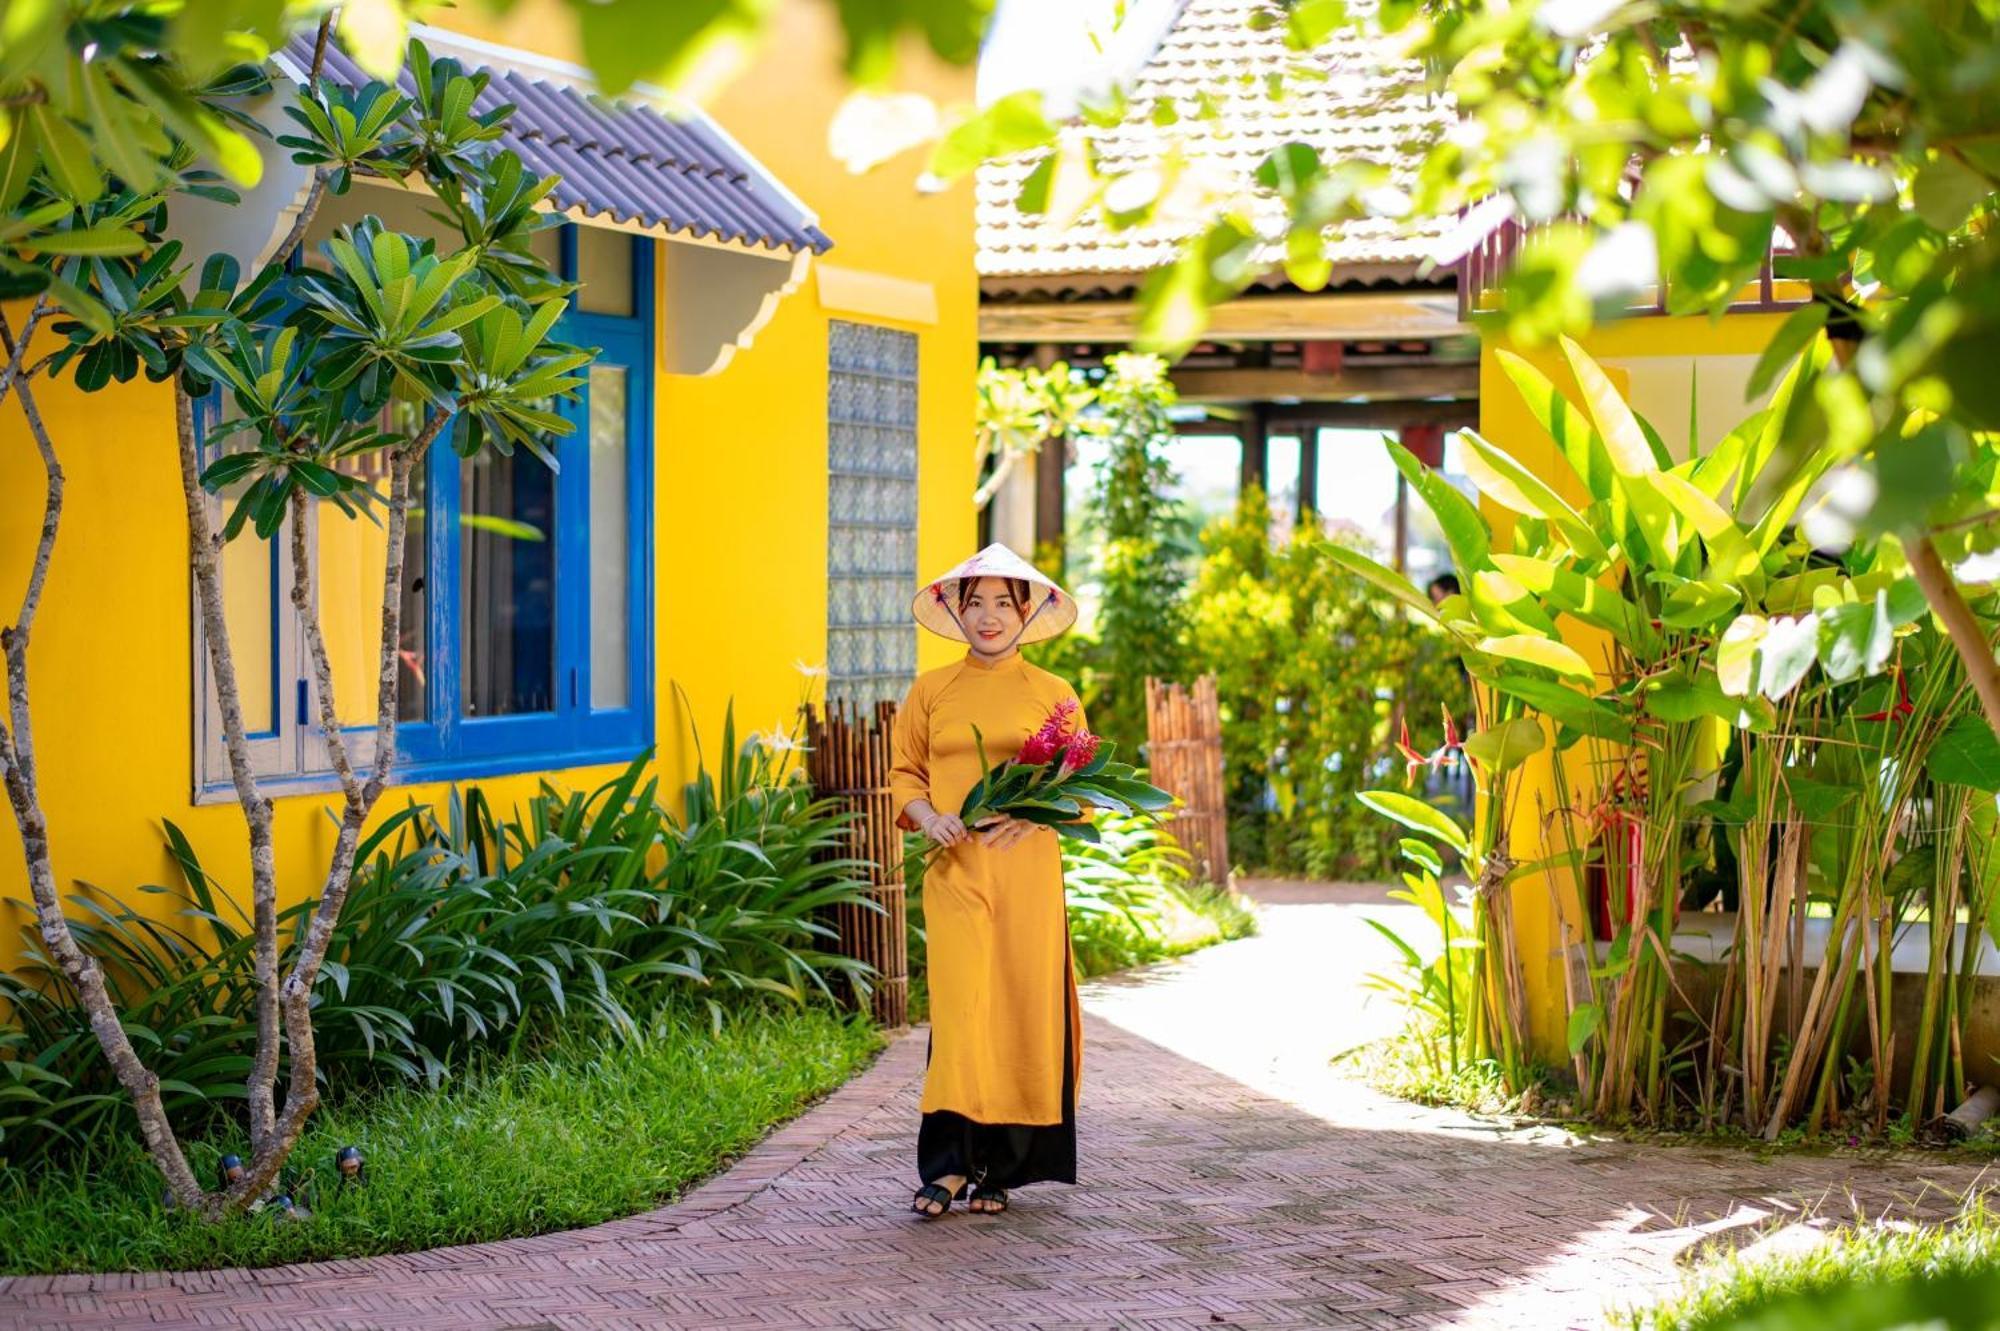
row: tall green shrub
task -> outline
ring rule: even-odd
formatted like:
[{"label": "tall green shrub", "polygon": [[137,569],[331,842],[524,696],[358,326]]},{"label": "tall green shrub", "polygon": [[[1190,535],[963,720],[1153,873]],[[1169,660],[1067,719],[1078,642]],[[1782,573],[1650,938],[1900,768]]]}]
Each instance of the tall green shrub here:
[{"label": "tall green shrub", "polygon": [[1348,573],[1330,552],[1342,542],[1313,525],[1301,526],[1281,549],[1268,542],[1270,511],[1266,495],[1252,488],[1233,516],[1211,525],[1201,536],[1205,556],[1187,606],[1188,663],[1192,673],[1213,673],[1221,705],[1233,859],[1280,872],[1322,877],[1382,877],[1390,874],[1397,838],[1392,829],[1355,802],[1353,795],[1379,782],[1403,716],[1419,734],[1438,739],[1442,706],[1462,717],[1468,704],[1466,684],[1443,635]]},{"label": "tall green shrub", "polygon": [[1092,504],[1104,534],[1096,571],[1100,594],[1096,650],[1090,654],[1092,696],[1086,699],[1093,728],[1118,742],[1126,753],[1136,753],[1146,738],[1145,679],[1150,675],[1170,680],[1185,678],[1186,574],[1195,549],[1169,492],[1175,478],[1164,451],[1176,435],[1167,411],[1176,398],[1163,361],[1156,356],[1129,354],[1109,357],[1107,375],[1096,396],[1100,413],[1092,427],[1106,442],[1109,451],[1097,467]]}]

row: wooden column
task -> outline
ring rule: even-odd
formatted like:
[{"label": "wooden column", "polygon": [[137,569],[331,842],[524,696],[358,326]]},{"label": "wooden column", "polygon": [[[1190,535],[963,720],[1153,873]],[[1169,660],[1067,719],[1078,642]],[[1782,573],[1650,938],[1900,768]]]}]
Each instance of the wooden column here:
[{"label": "wooden column", "polygon": [[1319,463],[1319,427],[1307,422],[1299,429],[1300,455],[1298,514],[1301,524],[1316,512],[1316,500]]},{"label": "wooden column", "polygon": [[1239,496],[1253,486],[1268,490],[1268,413],[1265,404],[1259,403],[1248,407],[1238,435],[1243,446],[1239,487]]},{"label": "wooden column", "polygon": [[1408,526],[1409,507],[1407,479],[1399,473],[1396,480],[1396,494],[1394,510],[1394,537],[1393,566],[1397,572],[1405,572],[1407,568]]},{"label": "wooden column", "polygon": [[[1062,546],[1066,529],[1065,500],[1069,445],[1066,437],[1057,436],[1044,439],[1035,456],[1035,480],[1036,496],[1034,538],[1038,547],[1052,543]],[[1046,370],[1056,362],[1056,348],[1044,343],[1035,349],[1034,364]]]},{"label": "wooden column", "polygon": [[[1423,465],[1434,468],[1442,467],[1444,426],[1438,422],[1410,422],[1401,427],[1399,434],[1401,444]],[[1408,519],[1409,499],[1407,482],[1399,473],[1396,498],[1394,567],[1399,571],[1405,571],[1408,540]]]}]

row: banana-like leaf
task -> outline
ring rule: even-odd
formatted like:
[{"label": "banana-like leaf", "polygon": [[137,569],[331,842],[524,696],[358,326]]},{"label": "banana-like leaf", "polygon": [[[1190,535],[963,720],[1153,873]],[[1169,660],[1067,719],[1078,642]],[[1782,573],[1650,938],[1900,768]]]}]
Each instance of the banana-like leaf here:
[{"label": "banana-like leaf", "polygon": [[[1505,571],[1482,568],[1473,574],[1467,593],[1468,599],[1483,628],[1495,635],[1529,634],[1553,638],[1560,634],[1553,618],[1542,609],[1531,589]],[[1513,556],[1494,556],[1495,562]]]},{"label": "banana-like leaf", "polygon": [[1474,504],[1454,486],[1423,464],[1395,439],[1385,437],[1384,443],[1398,469],[1435,517],[1451,551],[1454,566],[1461,574],[1484,567],[1487,562],[1491,545],[1490,531]]},{"label": "banana-like leaf", "polygon": [[1557,640],[1526,635],[1509,635],[1482,639],[1477,645],[1481,652],[1506,660],[1548,669],[1560,675],[1589,682],[1594,680],[1595,674],[1588,662],[1573,648]]},{"label": "banana-like leaf", "polygon": [[1536,718],[1523,716],[1514,718],[1476,733],[1465,740],[1464,749],[1468,756],[1481,764],[1492,775],[1504,774],[1546,746],[1546,737],[1542,724]]},{"label": "banana-like leaf", "polygon": [[1546,376],[1518,354],[1502,349],[1496,352],[1501,367],[1520,393],[1540,425],[1554,439],[1572,470],[1581,478],[1587,492],[1597,501],[1607,502],[1612,498],[1614,469],[1604,442],[1580,411],[1573,407]]},{"label": "banana-like leaf", "polygon": [[1468,430],[1464,435],[1466,468],[1484,495],[1516,513],[1547,520],[1559,531],[1572,550],[1589,561],[1609,558],[1606,546],[1589,524],[1550,486],[1508,454]]},{"label": "banana-like leaf", "polygon": [[1762,585],[1761,557],[1734,518],[1704,491],[1681,477],[1665,472],[1653,472],[1644,478],[1700,536],[1708,550],[1710,565],[1723,581],[1743,582],[1754,594]]},{"label": "banana-like leaf", "polygon": [[1552,605],[1582,621],[1611,633],[1621,644],[1636,655],[1646,657],[1653,654],[1655,636],[1641,608],[1616,591],[1549,560],[1517,555],[1495,554],[1492,563],[1531,593],[1545,597]]},{"label": "banana-like leaf", "polygon": [[1436,610],[1427,596],[1401,574],[1360,553],[1338,545],[1328,545],[1327,556],[1348,571],[1361,577],[1434,623],[1440,623]]},{"label": "banana-like leaf", "polygon": [[1672,465],[1659,448],[1657,437],[1646,430],[1602,369],[1577,343],[1566,337],[1561,340],[1562,350],[1583,395],[1585,408],[1603,441],[1615,470],[1623,476],[1637,476]]},{"label": "banana-like leaf", "polygon": [[1588,696],[1562,683],[1511,671],[1502,671],[1490,681],[1496,689],[1546,714],[1567,730],[1616,743],[1630,743],[1633,736],[1632,727],[1616,706],[1599,698]]}]

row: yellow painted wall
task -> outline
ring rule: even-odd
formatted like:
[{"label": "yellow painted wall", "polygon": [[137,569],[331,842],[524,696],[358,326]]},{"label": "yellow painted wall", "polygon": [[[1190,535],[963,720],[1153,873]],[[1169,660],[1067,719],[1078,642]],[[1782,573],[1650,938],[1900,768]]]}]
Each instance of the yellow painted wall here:
[{"label": "yellow painted wall", "polygon": [[[734,697],[739,730],[789,727],[807,682],[794,664],[823,665],[825,641],[827,320],[840,316],[905,327],[919,336],[919,576],[928,576],[969,554],[977,531],[970,501],[977,306],[970,182],[921,198],[911,189],[912,166],[855,179],[825,153],[825,127],[844,92],[826,6],[795,4],[782,13],[778,42],[710,109],[722,125],[808,204],[835,242],[830,262],[935,290],[935,322],[906,322],[825,308],[810,277],[723,371],[707,378],[655,376],[656,727],[668,789],[692,773],[686,724],[697,721],[712,758],[725,705]],[[243,821],[234,804],[191,805],[190,595],[169,393],[137,383],[85,397],[51,384],[40,395],[69,476],[66,516],[32,653],[40,776],[61,883],[91,882],[133,900],[139,885],[169,881],[159,820],[181,824],[214,875],[247,893]],[[0,407],[0,619],[12,619],[40,518],[41,474],[13,403]],[[331,846],[330,796],[294,796],[278,800],[279,875],[284,903],[316,890]],[[444,10],[446,25],[560,58],[572,58],[555,5],[525,3],[499,28]],[[29,911],[17,837],[10,818],[0,820],[0,962],[12,962]],[[907,83],[946,101],[971,97],[971,73],[906,62]],[[503,809],[533,792],[540,773],[482,782]],[[385,797],[384,809],[442,794],[437,786],[413,786]],[[943,662],[952,648],[933,638],[921,645],[920,669]],[[601,769],[557,773],[565,785],[599,781]],[[331,618],[355,621],[354,607],[328,607]],[[673,683],[687,691],[694,717],[677,704]]]},{"label": "yellow painted wall", "polygon": [[[1678,455],[1689,438],[1690,385],[1697,387],[1701,446],[1712,447],[1731,424],[1754,412],[1760,403],[1743,400],[1749,369],[1782,321],[1782,314],[1729,315],[1717,324],[1705,318],[1635,318],[1597,330],[1581,343]],[[1559,908],[1545,876],[1523,879],[1514,888],[1515,921],[1529,999],[1531,1035],[1540,1055],[1558,1064],[1566,1060],[1566,1008],[1560,950],[1562,937],[1572,942],[1587,935],[1587,922],[1576,918],[1574,885],[1559,884]],[[1491,334],[1482,339],[1480,382],[1481,434],[1545,477],[1558,475],[1558,445],[1537,423],[1499,364],[1495,351],[1505,348],[1522,354],[1578,403],[1581,398],[1557,348],[1520,349]],[[1516,859],[1534,859],[1562,848],[1541,846],[1540,811],[1555,808],[1552,759],[1542,756],[1523,767],[1508,827]],[[1565,638],[1600,669],[1604,660],[1604,635],[1564,618]],[[1592,792],[1580,745],[1563,758],[1572,798],[1587,799]],[[1483,507],[1497,534],[1511,530],[1511,514],[1488,503]],[[1563,485],[1564,497],[1580,505],[1586,499],[1579,484]]]}]

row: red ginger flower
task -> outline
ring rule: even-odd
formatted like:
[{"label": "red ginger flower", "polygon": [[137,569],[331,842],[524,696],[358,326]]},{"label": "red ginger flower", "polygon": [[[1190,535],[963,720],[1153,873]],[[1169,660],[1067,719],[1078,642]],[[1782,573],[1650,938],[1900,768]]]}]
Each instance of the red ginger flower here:
[{"label": "red ginger flower", "polygon": [[1013,761],[1021,765],[1038,765],[1048,763],[1069,741],[1077,708],[1074,702],[1066,699],[1058,703],[1041,727],[1031,735]]},{"label": "red ginger flower", "polygon": [[1079,770],[1095,759],[1100,743],[1100,736],[1084,730],[1080,730],[1070,738],[1063,764],[1065,773]]},{"label": "red ginger flower", "polygon": [[1038,732],[1027,740],[1013,761],[1018,765],[1028,766],[1045,764],[1053,758],[1061,743],[1059,738],[1050,737]]}]

